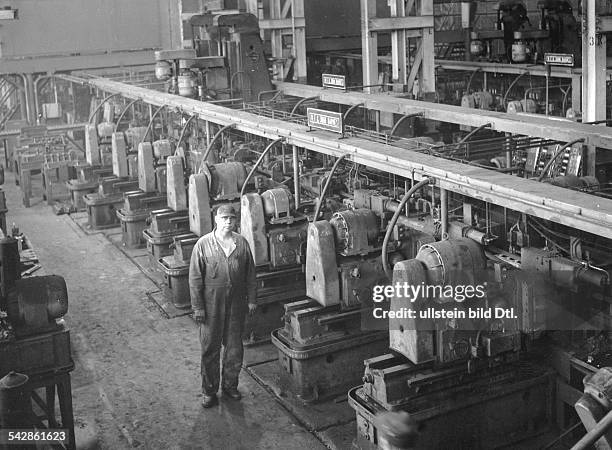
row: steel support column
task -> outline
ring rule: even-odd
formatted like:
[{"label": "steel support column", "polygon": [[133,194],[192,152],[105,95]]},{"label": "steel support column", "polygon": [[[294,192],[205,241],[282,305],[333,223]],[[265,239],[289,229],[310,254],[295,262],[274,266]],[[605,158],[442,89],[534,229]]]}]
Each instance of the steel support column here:
[{"label": "steel support column", "polygon": [[371,86],[378,84],[378,42],[377,33],[371,30],[370,20],[376,17],[376,0],[361,0],[361,26],[362,48],[363,78],[363,85],[367,87],[363,90],[367,93],[377,92],[380,89],[375,89]]},{"label": "steel support column", "polygon": [[[600,32],[597,27],[597,2],[592,0],[582,2],[582,19],[583,23],[582,44],[582,67],[583,71],[582,86],[582,117],[584,122],[593,122],[606,119],[606,35]],[[595,175],[595,148],[591,146],[588,150],[585,166],[586,175]]]},{"label": "steel support column", "polygon": [[[403,91],[403,87],[407,84],[407,75],[406,70],[407,66],[406,43],[406,34],[405,30],[393,30],[391,33],[392,57],[392,83],[401,85],[402,88],[397,90]],[[391,10],[391,17],[402,17],[406,15],[406,10],[404,0],[391,0],[389,5]]]}]

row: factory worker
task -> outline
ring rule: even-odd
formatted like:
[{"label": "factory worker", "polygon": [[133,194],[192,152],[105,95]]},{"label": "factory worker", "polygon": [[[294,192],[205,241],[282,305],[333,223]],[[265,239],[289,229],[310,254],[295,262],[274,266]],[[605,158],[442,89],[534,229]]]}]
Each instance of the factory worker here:
[{"label": "factory worker", "polygon": [[223,361],[221,385],[223,394],[232,399],[239,400],[241,395],[237,388],[243,357],[243,349],[242,336],[246,314],[255,310],[256,288],[255,267],[250,248],[245,238],[233,231],[236,224],[236,210],[230,205],[222,205],[217,210],[215,216],[215,229],[199,239],[193,250],[189,273],[189,282],[191,301],[195,319],[199,324],[199,334],[201,345],[202,407],[208,408],[217,404],[217,394],[220,384],[220,362],[221,346],[223,345]]}]

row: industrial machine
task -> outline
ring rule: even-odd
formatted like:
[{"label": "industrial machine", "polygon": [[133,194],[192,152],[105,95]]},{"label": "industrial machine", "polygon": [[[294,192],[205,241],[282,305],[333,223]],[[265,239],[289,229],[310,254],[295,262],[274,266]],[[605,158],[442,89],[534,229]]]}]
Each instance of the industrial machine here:
[{"label": "industrial machine", "polygon": [[270,78],[259,32],[258,20],[253,14],[238,13],[240,14],[209,14],[192,16],[189,21],[193,34],[193,49],[156,51],[156,77],[161,80],[168,80],[168,92],[188,97],[194,97],[201,100],[232,99],[237,95],[247,101],[256,100],[260,92],[271,90]]},{"label": "industrial machine", "polygon": [[249,331],[249,342],[268,340],[271,332],[280,326],[284,303],[305,297],[306,288],[302,268],[304,261],[308,220],[306,216],[297,211],[294,197],[288,189],[280,187],[269,189],[262,193],[248,193],[242,196],[240,212],[241,216],[240,225],[241,233],[249,243],[255,262],[257,273],[258,293],[256,301],[258,305],[254,315],[247,318],[246,327]]},{"label": "industrial machine", "polygon": [[[291,391],[306,402],[328,398],[349,391],[349,402],[356,412],[360,446],[379,446],[378,414],[404,410],[422,426],[418,440],[431,448],[442,448],[451,436],[467,448],[487,448],[538,435],[551,424],[553,399],[560,410],[573,409],[572,391],[576,378],[571,370],[605,364],[609,346],[601,336],[609,331],[610,205],[605,180],[593,180],[589,146],[608,147],[608,129],[536,117],[525,120],[514,116],[398,98],[394,96],[324,90],[317,87],[279,84],[282,94],[268,101],[228,107],[202,102],[192,112],[205,120],[193,122],[198,135],[206,125],[207,154],[198,156],[198,164],[214,154],[224,161],[191,166],[195,209],[184,215],[195,235],[176,241],[173,257],[185,265],[197,236],[209,230],[215,202],[236,202],[241,192],[242,232],[250,239],[260,273],[274,274],[302,262],[305,266],[306,299],[285,304],[284,326],[271,334],[279,353],[280,392]],[[330,121],[362,107],[364,128],[344,124],[342,133],[316,129],[309,114],[301,115],[299,97],[306,98]],[[193,101],[108,80],[92,80],[95,87],[128,92],[171,111]],[[395,134],[399,122],[417,115],[422,119],[418,138],[406,139]],[[260,148],[273,136],[284,145],[274,154]],[[303,247],[304,216],[311,218],[306,229],[306,252]],[[560,398],[552,397],[555,382],[562,386]],[[392,127],[377,119],[387,113]],[[286,158],[286,146],[292,146],[292,158]],[[478,104],[487,104],[491,98],[479,97]],[[585,340],[595,343],[584,352]],[[586,333],[571,333],[580,326]],[[254,187],[244,187],[253,177]],[[472,127],[460,132],[457,125]]]},{"label": "industrial machine", "polygon": [[540,10],[540,18],[539,23],[531,23],[525,3],[517,0],[507,0],[499,2],[497,10],[496,30],[482,30],[472,32],[470,48],[465,50],[470,52],[473,57],[480,57],[491,61],[499,56],[494,53],[492,44],[495,39],[502,39],[504,44],[503,62],[515,63],[542,62],[544,52],[566,53],[573,54],[578,60],[581,52],[577,21],[569,2],[562,0],[550,0],[538,2],[537,6]]},{"label": "industrial machine", "polygon": [[[72,194],[73,203],[78,210],[82,203],[87,209],[90,228],[101,229],[117,226],[120,222],[124,232],[123,241],[131,246],[139,246],[144,242],[140,239],[133,243],[128,236],[127,223],[131,223],[130,228],[143,228],[143,211],[138,211],[135,216],[130,212],[121,212],[120,209],[124,202],[123,194],[139,190],[153,196],[155,189],[159,193],[165,192],[165,158],[170,154],[171,146],[167,139],[145,142],[146,138],[152,130],[155,115],[151,116],[148,127],[139,126],[137,121],[123,131],[118,131],[118,127],[128,108],[116,102],[110,96],[99,102],[95,112],[103,107],[103,121],[97,125],[86,125],[86,157],[87,165],[81,167],[77,179],[69,181],[68,186]],[[92,119],[96,117],[96,112],[91,114]],[[136,117],[134,110],[131,116]]]},{"label": "industrial machine", "polygon": [[[380,444],[375,417],[388,411],[406,410],[424,431],[419,434],[419,448],[446,448],[449,437],[470,448],[491,448],[544,433],[551,424],[551,415],[546,406],[552,399],[552,370],[541,362],[546,347],[542,347],[541,338],[552,330],[570,330],[593,317],[582,308],[571,306],[578,296],[591,302],[600,295],[610,296],[610,280],[608,272],[585,260],[583,249],[564,257],[562,248],[550,249],[553,230],[535,219],[523,216],[523,220],[534,223],[526,233],[519,223],[503,236],[495,222],[503,218],[490,210],[483,236],[464,230],[457,234],[459,223],[449,224],[448,233],[430,237],[437,239],[422,245],[414,258],[394,263],[391,283],[385,283],[390,290],[374,317],[382,327],[388,322],[390,353],[366,360],[362,386],[349,391],[349,403],[356,412],[359,448],[376,448]],[[464,225],[474,223],[476,203],[457,198],[448,205],[448,211],[462,204]],[[406,218],[398,222],[414,228],[418,224]]]},{"label": "industrial machine", "polygon": [[[570,109],[581,110],[581,106],[578,102],[579,72],[544,65],[546,52],[562,56],[565,66],[580,67],[582,49],[577,16],[569,2],[561,0],[542,1],[537,3],[539,13],[537,23],[532,10],[529,14],[525,2],[511,0],[498,3],[496,30],[482,29],[482,25],[474,25],[466,53],[469,60],[456,65],[450,60],[439,60],[438,81],[436,88],[439,98],[444,102],[457,104],[460,97],[462,106],[516,113],[521,112],[547,114],[565,117]],[[500,46],[496,42],[503,42],[503,52],[495,52]],[[553,66],[558,63],[549,61]],[[488,97],[492,97],[493,101],[488,101]]]},{"label": "industrial machine", "polygon": [[[58,427],[54,408],[49,407],[54,403],[56,385],[61,409],[61,426],[69,431],[66,441],[69,448],[74,448],[74,425],[70,388],[70,372],[75,368],[71,357],[69,332],[62,319],[68,308],[68,298],[65,280],[61,276],[52,275],[22,278],[18,240],[10,236],[0,239],[0,377],[4,377],[0,384],[0,425],[5,428],[9,426],[22,429],[31,429],[35,426],[39,429]],[[33,398],[37,401],[43,413],[34,424],[32,419]],[[41,387],[47,388],[45,400],[33,391]]]},{"label": "industrial machine", "polygon": [[[308,225],[305,266],[307,299],[285,305],[285,326],[272,334],[272,340],[279,351],[284,384],[304,401],[312,401],[336,395],[358,381],[363,359],[373,355],[389,344],[385,332],[367,327],[367,318],[373,308],[372,295],[375,286],[384,281],[385,277],[381,256],[382,234],[387,224],[390,208],[397,206],[390,197],[377,190],[369,189],[356,189],[349,203],[350,207],[337,211],[327,220],[318,220]],[[397,240],[393,245],[393,258],[401,258],[402,251],[410,255],[409,236],[397,229]]]},{"label": "industrial machine", "polygon": [[611,399],[610,384],[612,372],[610,367],[603,367],[598,370],[585,376],[583,380],[584,386],[584,393],[575,404],[575,408],[587,432],[587,434],[581,438],[574,448],[588,448],[592,446],[603,448],[611,446],[612,442],[609,427],[611,416],[612,418],[610,399]]}]

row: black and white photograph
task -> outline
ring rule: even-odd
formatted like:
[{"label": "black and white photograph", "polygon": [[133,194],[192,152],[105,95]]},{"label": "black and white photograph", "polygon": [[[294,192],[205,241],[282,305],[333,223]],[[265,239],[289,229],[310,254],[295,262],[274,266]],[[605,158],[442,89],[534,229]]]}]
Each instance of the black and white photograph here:
[{"label": "black and white photograph", "polygon": [[612,450],[612,128],[612,0],[0,0],[0,450],[303,450]]}]

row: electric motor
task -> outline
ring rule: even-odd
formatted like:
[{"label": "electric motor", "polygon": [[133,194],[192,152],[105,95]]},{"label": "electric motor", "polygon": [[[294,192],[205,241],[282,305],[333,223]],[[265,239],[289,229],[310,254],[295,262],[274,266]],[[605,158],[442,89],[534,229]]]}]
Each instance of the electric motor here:
[{"label": "electric motor", "polygon": [[66,284],[63,277],[54,275],[15,280],[14,288],[8,292],[7,305],[8,318],[17,331],[24,330],[31,332],[42,332],[55,327],[55,319],[59,318],[66,314],[68,309],[68,297]]},{"label": "electric motor", "polygon": [[293,195],[286,189],[282,188],[276,188],[265,191],[261,196],[263,204],[264,213],[266,217],[272,217],[276,219],[289,217],[295,206]]},{"label": "electric motor", "polygon": [[209,192],[211,197],[218,200],[225,199],[231,199],[238,198],[241,189],[246,179],[246,170],[244,165],[239,162],[228,162],[211,165],[204,165],[204,171],[209,181]]},{"label": "electric motor", "polygon": [[165,158],[172,155],[172,147],[170,141],[166,139],[161,139],[153,142],[153,151],[155,159]]},{"label": "electric motor", "polygon": [[334,234],[337,253],[357,253],[367,251],[375,241],[379,234],[379,225],[377,216],[369,209],[364,209],[336,212],[330,221]]},{"label": "electric motor", "polygon": [[[422,264],[414,264],[415,279],[425,279],[428,286],[439,286],[443,291],[445,286],[475,286],[486,282],[486,259],[482,247],[474,241],[468,238],[448,240],[423,245],[414,259]],[[454,301],[454,299],[436,295],[433,300],[443,303]]]},{"label": "electric motor", "polygon": [[111,122],[103,122],[99,124],[98,123],[97,130],[98,134],[101,139],[106,138],[110,139],[115,129],[115,124]]}]

